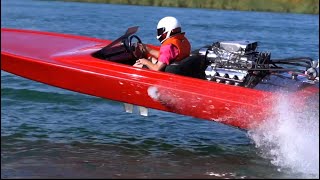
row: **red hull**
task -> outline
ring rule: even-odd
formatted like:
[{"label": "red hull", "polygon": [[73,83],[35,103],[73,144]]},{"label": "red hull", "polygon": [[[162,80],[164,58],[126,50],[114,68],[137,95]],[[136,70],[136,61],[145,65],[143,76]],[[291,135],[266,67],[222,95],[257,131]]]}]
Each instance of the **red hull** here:
[{"label": "red hull", "polygon": [[[39,82],[73,91],[122,102],[125,102],[155,109],[186,115],[208,120],[218,121],[225,124],[245,129],[253,127],[269,117],[273,100],[277,97],[273,93],[229,85],[221,84],[213,82],[166,73],[137,68],[130,66],[94,58],[91,54],[110,43],[111,41],[71,35],[23,30],[6,29],[1,28],[1,69],[8,72]],[[310,87],[298,93],[301,95],[308,96],[319,92],[319,89]]]}]

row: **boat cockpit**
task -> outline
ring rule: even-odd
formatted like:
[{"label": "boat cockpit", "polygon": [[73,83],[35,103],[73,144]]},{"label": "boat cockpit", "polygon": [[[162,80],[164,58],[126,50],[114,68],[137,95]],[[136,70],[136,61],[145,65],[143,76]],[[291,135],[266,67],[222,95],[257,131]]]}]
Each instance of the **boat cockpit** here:
[{"label": "boat cockpit", "polygon": [[[265,80],[278,79],[278,86],[283,85],[283,80],[292,82],[297,81],[304,83],[319,84],[319,62],[307,57],[303,57],[279,59],[271,59],[271,52],[257,52],[258,41],[243,40],[241,41],[226,41],[214,42],[210,45],[204,46],[191,52],[190,56],[175,64],[167,66],[164,71],[185,76],[227,84],[246,87],[253,88]],[[139,59],[146,55],[138,48],[138,43],[142,43],[141,39],[135,34],[138,30],[137,26],[130,28],[120,37],[98,51],[92,54],[95,58],[111,61],[128,65],[132,65]],[[156,48],[156,46],[148,45]]]}]

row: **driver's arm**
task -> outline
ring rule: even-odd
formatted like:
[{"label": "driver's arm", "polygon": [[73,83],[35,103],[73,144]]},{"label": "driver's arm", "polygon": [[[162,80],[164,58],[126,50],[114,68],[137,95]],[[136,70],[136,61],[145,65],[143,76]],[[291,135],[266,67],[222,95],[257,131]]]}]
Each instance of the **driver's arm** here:
[{"label": "driver's arm", "polygon": [[159,51],[151,48],[147,46],[146,45],[146,50],[151,56],[155,57],[159,57]]},{"label": "driver's arm", "polygon": [[147,52],[148,53],[152,56],[156,58],[160,57],[159,56],[159,50],[157,50],[147,46],[146,44],[139,44],[139,45],[143,52]]}]

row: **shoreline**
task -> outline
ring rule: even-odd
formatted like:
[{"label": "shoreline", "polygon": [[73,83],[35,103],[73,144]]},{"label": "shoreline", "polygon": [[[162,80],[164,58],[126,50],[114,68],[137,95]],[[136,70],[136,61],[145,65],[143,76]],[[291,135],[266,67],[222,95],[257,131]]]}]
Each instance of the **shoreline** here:
[{"label": "shoreline", "polygon": [[220,10],[230,10],[245,11],[268,12],[290,13],[307,14],[319,14],[319,0],[173,0],[112,0],[50,0],[53,1],[78,2],[93,3],[115,4],[132,5],[148,6],[165,7],[190,8],[198,8]]}]

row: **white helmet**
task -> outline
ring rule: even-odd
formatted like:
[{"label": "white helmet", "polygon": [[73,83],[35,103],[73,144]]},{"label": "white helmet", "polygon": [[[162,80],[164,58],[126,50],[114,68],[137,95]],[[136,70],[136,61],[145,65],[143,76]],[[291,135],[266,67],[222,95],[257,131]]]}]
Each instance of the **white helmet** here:
[{"label": "white helmet", "polygon": [[181,25],[177,19],[173,17],[169,16],[163,18],[158,22],[157,29],[157,38],[161,43],[167,39],[171,36],[177,33],[180,33],[181,31]]}]

